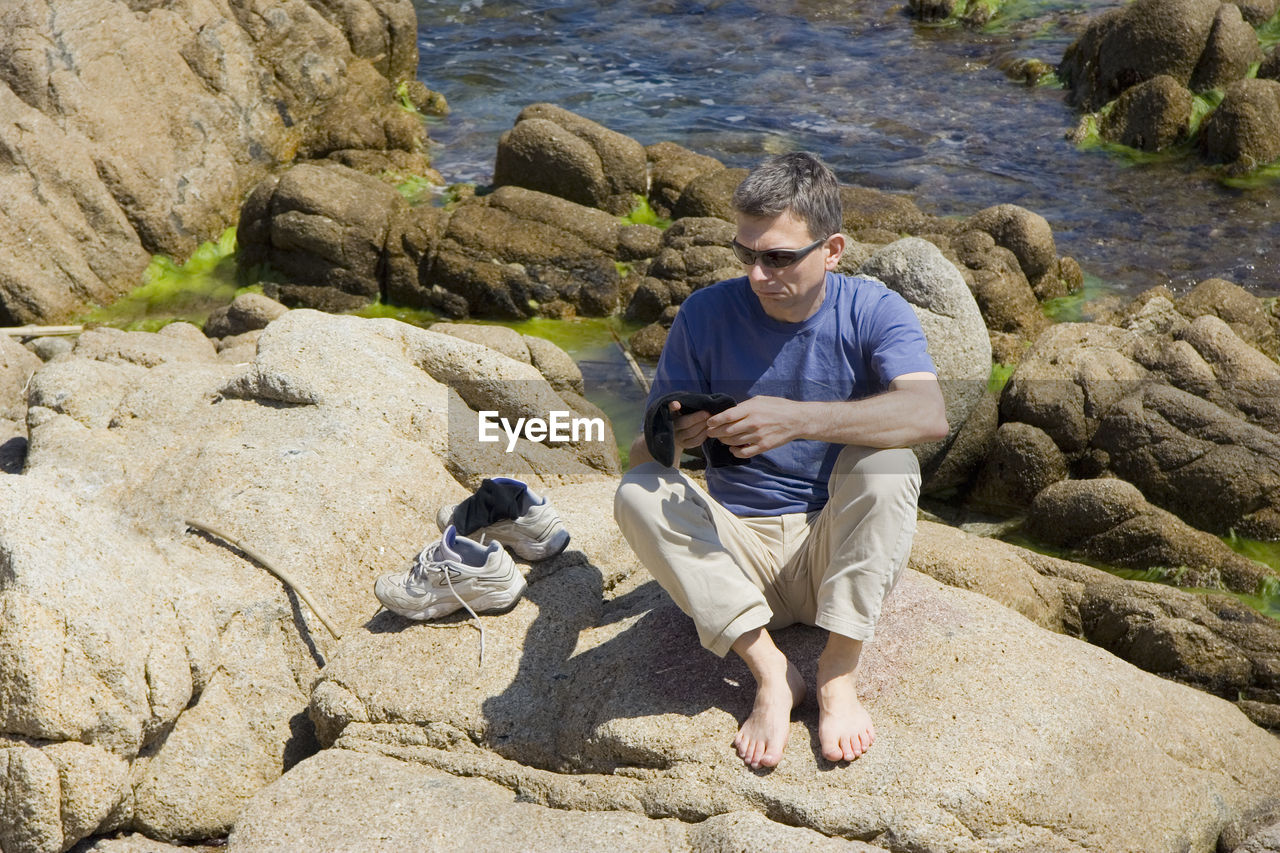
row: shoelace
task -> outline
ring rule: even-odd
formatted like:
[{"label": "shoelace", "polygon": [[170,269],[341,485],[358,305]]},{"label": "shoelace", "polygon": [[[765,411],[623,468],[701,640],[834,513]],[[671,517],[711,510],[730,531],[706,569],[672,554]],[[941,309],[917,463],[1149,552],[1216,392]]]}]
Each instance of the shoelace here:
[{"label": "shoelace", "polygon": [[458,594],[452,583],[451,573],[447,562],[431,560],[427,556],[427,550],[418,553],[412,573],[415,579],[422,579],[423,574],[430,572],[442,572],[452,596],[466,609],[480,634],[480,645],[478,669],[483,667],[485,652],[485,629],[477,614],[467,602]]}]

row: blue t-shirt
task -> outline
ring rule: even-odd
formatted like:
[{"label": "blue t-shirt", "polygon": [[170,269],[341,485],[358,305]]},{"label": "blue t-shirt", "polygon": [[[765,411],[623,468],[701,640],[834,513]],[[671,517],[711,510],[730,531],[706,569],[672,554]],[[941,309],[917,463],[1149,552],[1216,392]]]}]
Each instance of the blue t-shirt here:
[{"label": "blue t-shirt", "polygon": [[[728,394],[739,402],[761,394],[801,401],[848,401],[883,393],[894,378],[913,372],[936,373],[921,326],[908,301],[876,280],[827,273],[824,303],[814,315],[801,323],[785,323],[767,315],[745,277],[723,281],[693,293],[683,304],[671,328],[661,356],[647,405],[666,393],[680,391]],[[707,470],[708,491],[723,505],[738,516],[766,516],[819,510],[828,500],[827,481],[842,445],[799,439],[751,458],[749,465],[712,467]]]}]

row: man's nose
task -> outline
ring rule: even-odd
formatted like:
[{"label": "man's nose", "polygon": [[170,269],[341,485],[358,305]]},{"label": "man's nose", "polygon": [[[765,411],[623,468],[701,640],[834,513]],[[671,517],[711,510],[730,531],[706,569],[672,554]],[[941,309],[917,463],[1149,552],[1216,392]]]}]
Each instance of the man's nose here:
[{"label": "man's nose", "polygon": [[747,267],[747,275],[750,281],[755,282],[764,282],[770,279],[770,275],[769,271],[765,269],[759,261]]}]

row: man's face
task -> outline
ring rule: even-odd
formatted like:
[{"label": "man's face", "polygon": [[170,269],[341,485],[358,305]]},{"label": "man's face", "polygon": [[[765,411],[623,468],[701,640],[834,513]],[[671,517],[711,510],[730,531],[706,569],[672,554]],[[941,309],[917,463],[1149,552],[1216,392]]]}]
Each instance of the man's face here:
[{"label": "man's face", "polygon": [[825,274],[837,265],[843,249],[843,237],[839,235],[812,235],[804,222],[787,211],[777,217],[765,218],[738,214],[736,241],[750,250],[761,251],[776,249],[802,249],[820,238],[831,238],[792,265],[779,269],[763,265],[760,261],[744,268],[752,289],[767,315],[783,322],[798,323],[813,315],[821,307],[825,292]]}]

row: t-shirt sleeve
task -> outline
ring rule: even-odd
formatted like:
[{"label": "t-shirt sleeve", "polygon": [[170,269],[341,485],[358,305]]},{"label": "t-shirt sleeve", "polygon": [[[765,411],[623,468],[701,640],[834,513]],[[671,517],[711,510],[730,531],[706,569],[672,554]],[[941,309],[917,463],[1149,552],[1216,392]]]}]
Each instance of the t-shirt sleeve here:
[{"label": "t-shirt sleeve", "polygon": [[919,320],[909,302],[896,292],[887,289],[877,303],[870,332],[867,339],[870,343],[870,360],[880,382],[884,388],[894,379],[905,374],[919,372],[937,373],[936,367],[928,351],[928,345]]},{"label": "t-shirt sleeve", "polygon": [[681,392],[710,393],[709,383],[698,359],[685,312],[679,312],[676,317],[666,339],[646,402],[646,411],[654,401],[668,393]]}]

